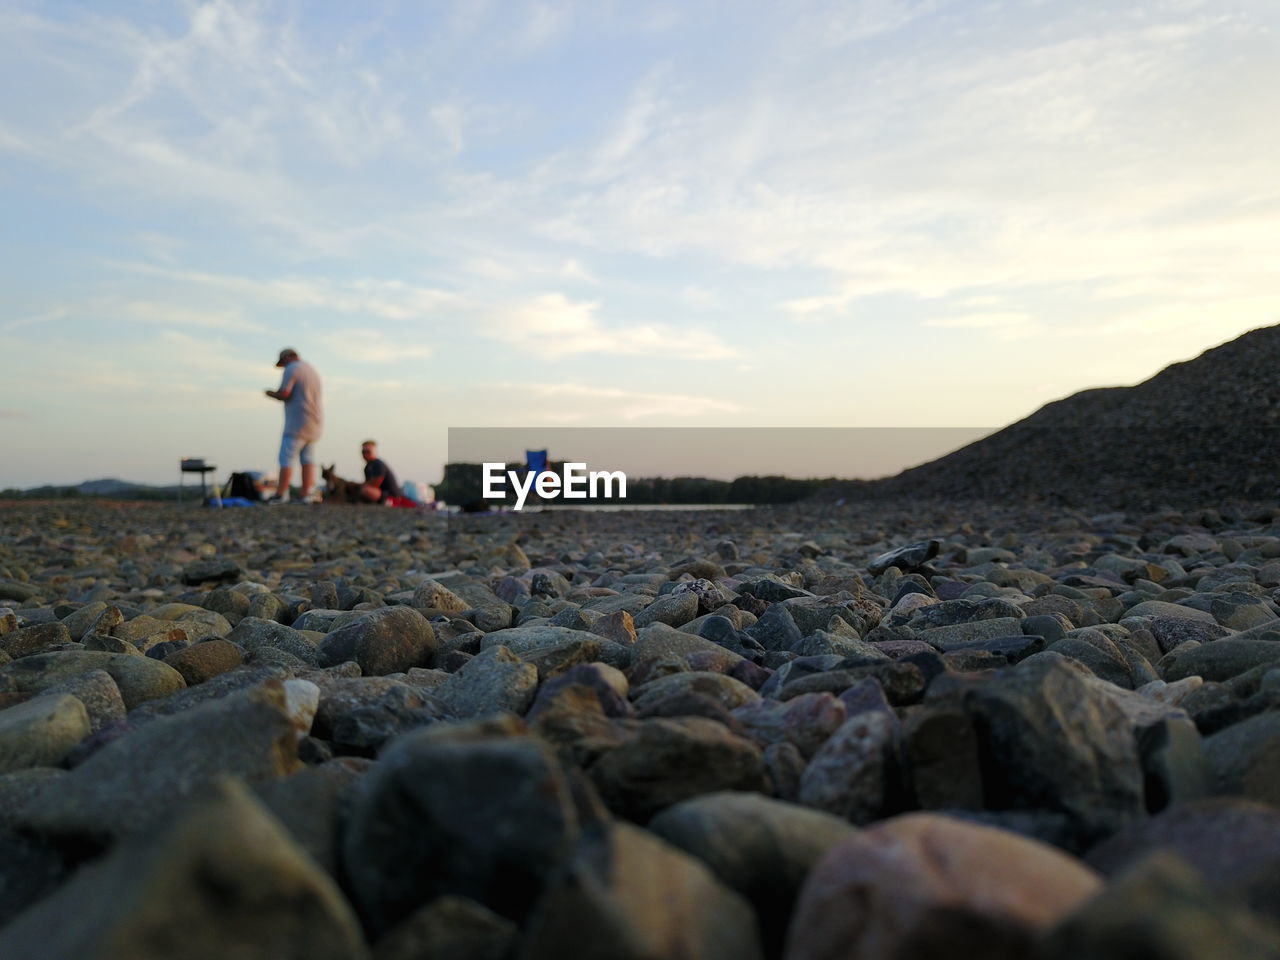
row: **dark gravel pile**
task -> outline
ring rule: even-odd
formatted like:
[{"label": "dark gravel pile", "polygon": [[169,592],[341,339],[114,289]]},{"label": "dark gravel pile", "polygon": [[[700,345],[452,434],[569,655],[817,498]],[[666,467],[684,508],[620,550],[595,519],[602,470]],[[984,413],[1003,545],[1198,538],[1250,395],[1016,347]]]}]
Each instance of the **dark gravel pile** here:
[{"label": "dark gravel pile", "polygon": [[1280,421],[1280,326],[1257,329],[1186,362],[1174,364],[1137,386],[1087,390],[1049,404],[1017,423],[944,457],[885,480],[844,490],[845,495],[889,498],[930,497],[988,500],[1035,500],[1079,504],[1142,505],[1211,503],[1222,498],[1274,498],[1278,489]]}]

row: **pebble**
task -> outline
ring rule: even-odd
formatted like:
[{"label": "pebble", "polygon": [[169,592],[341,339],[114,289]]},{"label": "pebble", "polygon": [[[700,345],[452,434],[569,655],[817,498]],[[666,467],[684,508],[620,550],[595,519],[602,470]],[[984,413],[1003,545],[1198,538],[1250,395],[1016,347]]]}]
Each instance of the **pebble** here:
[{"label": "pebble", "polygon": [[1260,914],[1280,922],[1280,810],[1267,804],[1231,797],[1177,804],[1146,821],[1139,822],[1118,833],[1089,852],[1087,862],[1107,876],[1114,876],[1133,866],[1156,850],[1169,850],[1195,869],[1210,891],[1229,900],[1246,903]]},{"label": "pebble", "polygon": [[654,834],[623,822],[615,822],[588,837],[533,914],[521,956],[530,960],[556,960],[569,956],[593,960],[627,957],[641,958],[678,957],[690,960],[764,960],[758,922],[749,901],[717,879],[702,862],[657,838]]},{"label": "pebble", "polygon": [[91,724],[83,702],[69,694],[40,696],[8,707],[0,712],[0,775],[34,767],[55,766],[91,731]]},{"label": "pebble", "polygon": [[231,641],[218,637],[214,638],[185,647],[166,656],[164,662],[178,671],[189,686],[196,686],[242,665],[244,661],[244,651]]},{"label": "pebble", "polygon": [[554,753],[538,738],[505,735],[513,726],[503,723],[487,727],[476,724],[426,729],[400,738],[362,781],[354,798],[343,845],[343,862],[356,905],[375,933],[386,932],[409,917],[416,908],[440,895],[465,896],[518,923],[529,913],[540,893],[573,852],[580,828],[571,784]]},{"label": "pebble", "polygon": [[646,822],[654,813],[683,799],[718,790],[764,790],[766,786],[761,748],[749,739],[730,732],[724,724],[703,716],[687,716],[679,718],[654,717],[649,719],[616,721],[627,738],[602,754],[586,771],[608,808],[636,822]]},{"label": "pebble", "polygon": [[90,732],[95,732],[126,719],[127,711],[120,689],[110,674],[103,670],[91,670],[71,677],[47,689],[42,696],[69,694],[79,700],[84,707],[90,723]]},{"label": "pebble", "polygon": [[532,704],[538,684],[538,668],[524,661],[504,645],[499,644],[488,648],[468,661],[445,682],[433,690],[433,696],[455,717],[466,719],[504,713],[524,714]]},{"label": "pebble", "polygon": [[289,715],[284,687],[278,680],[237,692],[172,715],[154,720],[102,746],[50,789],[31,799],[14,817],[24,830],[65,843],[102,843],[147,829],[180,801],[231,775],[249,781],[283,777],[297,768],[295,726]]},{"label": "pebble", "polygon": [[100,669],[108,673],[117,684],[127,709],[133,709],[146,701],[165,698],[187,687],[179,672],[159,661],[139,656],[136,650],[131,654],[84,650],[43,653],[20,658],[0,668],[0,682],[9,681],[20,691],[33,693],[40,692],[81,674]]},{"label": "pebble", "polygon": [[780,955],[795,900],[807,875],[830,849],[855,833],[854,827],[840,818],[794,803],[781,802],[755,793],[719,792],[690,799],[669,807],[649,821],[650,831],[704,863],[721,882],[750,901],[759,919],[763,945],[767,956]]},{"label": "pebble", "polygon": [[1039,936],[1097,892],[1102,885],[1094,871],[1049,847],[1003,831],[933,814],[921,813],[892,818],[851,836],[830,850],[806,878],[790,929],[785,956],[788,960],[846,957],[862,960],[889,960],[909,956],[1016,956],[1030,954]]},{"label": "pebble", "polygon": [[157,960],[174,956],[270,956],[287,960],[349,960],[367,955],[356,916],[336,884],[308,857],[275,819],[240,784],[226,782],[210,784],[207,793],[158,826],[121,843],[104,859],[77,870],[67,882],[0,931],[0,954],[8,960],[109,960],[116,957]]},{"label": "pebble", "polygon": [[804,805],[831,813],[858,826],[881,818],[894,804],[896,794],[901,792],[902,773],[897,759],[900,751],[900,724],[895,715],[878,710],[853,715],[826,740],[807,765],[800,780],[798,799]]},{"label": "pebble", "polygon": [[1272,710],[1253,716],[1205,738],[1204,749],[1209,771],[1211,792],[1220,796],[1240,796],[1280,806],[1280,710]]},{"label": "pebble", "polygon": [[1161,850],[1112,881],[1107,888],[1064,919],[1045,937],[1043,955],[1048,960],[1073,960],[1084,957],[1106,960],[1126,960],[1133,957],[1176,957],[1191,960],[1247,960],[1280,957],[1280,936],[1245,908],[1214,896],[1197,872],[1173,854]]},{"label": "pebble", "polygon": [[461,960],[504,960],[513,955],[519,941],[519,931],[515,924],[478,903],[465,897],[447,895],[435,899],[412,914],[377,942],[374,951],[374,960],[420,960],[423,956]]},{"label": "pebble", "polygon": [[327,633],[317,648],[319,664],[329,666],[348,661],[357,662],[365,674],[376,675],[403,672],[411,668],[431,665],[439,645],[430,622],[418,611],[409,607],[397,606],[374,609]]}]

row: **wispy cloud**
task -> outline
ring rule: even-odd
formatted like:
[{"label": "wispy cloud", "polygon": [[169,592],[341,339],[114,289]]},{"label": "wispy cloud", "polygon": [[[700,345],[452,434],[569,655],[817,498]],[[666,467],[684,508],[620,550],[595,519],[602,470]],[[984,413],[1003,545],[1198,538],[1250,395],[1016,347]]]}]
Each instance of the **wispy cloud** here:
[{"label": "wispy cloud", "polygon": [[588,176],[592,179],[605,179],[622,172],[628,161],[654,132],[669,106],[665,101],[661,92],[665,70],[655,69],[632,91],[625,109],[595,153]]},{"label": "wispy cloud", "polygon": [[375,365],[391,364],[410,359],[428,358],[432,352],[428,345],[405,340],[398,340],[370,328],[347,328],[324,333],[317,340],[336,355],[357,363]]},{"label": "wispy cloud", "polygon": [[805,19],[804,27],[814,43],[835,47],[850,46],[897,30],[917,19],[935,11],[945,3],[937,0],[866,0],[857,4],[818,5]]},{"label": "wispy cloud", "polygon": [[437,104],[427,112],[439,131],[451,154],[456,155],[461,153],[465,146],[464,113],[460,106],[456,104]]},{"label": "wispy cloud", "polygon": [[559,37],[568,25],[571,8],[569,3],[536,2],[525,7],[525,16],[517,31],[512,37],[513,46],[520,51],[526,53],[543,48]]},{"label": "wispy cloud", "polygon": [[832,314],[840,314],[855,298],[855,293],[805,297],[786,301],[777,306],[795,322],[809,322],[826,318]]},{"label": "wispy cloud", "polygon": [[47,324],[55,323],[69,316],[73,308],[66,304],[58,304],[36,313],[20,316],[0,326],[0,330],[7,332],[12,332],[25,327],[39,328]]},{"label": "wispy cloud", "polygon": [[[396,323],[437,322],[441,324],[466,318],[479,334],[516,349],[551,359],[601,353],[618,356],[716,359],[736,356],[738,352],[710,330],[654,322],[636,323],[603,322],[599,317],[600,302],[574,300],[562,293],[540,293],[512,303],[495,300],[482,292],[463,294],[389,280],[361,279],[339,283],[312,277],[266,279],[180,270],[143,262],[119,262],[116,266],[202,291],[212,291],[237,307],[184,310],[166,303],[138,302],[127,305],[126,313],[134,319],[264,332],[268,327],[243,315],[254,306],[323,311],[380,318]],[[431,352],[421,341],[427,334],[421,326],[406,327],[399,338],[377,330],[343,327],[321,334],[317,340],[360,363],[389,363],[398,358],[427,357]],[[556,272],[586,283],[599,283],[578,261],[570,260]]]},{"label": "wispy cloud", "polygon": [[150,324],[170,326],[195,327],[217,330],[233,330],[249,332],[266,332],[265,326],[246,319],[240,310],[235,309],[215,310],[201,309],[184,304],[149,301],[134,301],[122,305],[118,315],[123,318]]},{"label": "wispy cloud", "polygon": [[0,151],[33,156],[41,156],[46,154],[48,148],[37,139],[29,134],[23,135],[7,127],[4,123],[0,121]]},{"label": "wispy cloud", "polygon": [[[1200,177],[1201,164],[1221,163],[1184,143],[1188,122],[1216,129],[1231,143],[1234,170],[1263,190],[1267,174],[1248,145],[1254,139],[1248,123],[1225,123],[1211,96],[1194,95],[1173,113],[1158,105],[1187,68],[1187,38],[1230,35],[1244,26],[1218,17],[1185,21],[1169,6],[1163,31],[1099,18],[1095,9],[1046,25],[1038,39],[1019,47],[984,46],[980,17],[962,54],[916,38],[899,62],[884,58],[780,58],[770,62],[770,92],[745,107],[756,130],[745,150],[738,132],[744,125],[744,103],[682,99],[663,104],[660,138],[653,136],[655,94],[648,79],[636,87],[604,155],[614,178],[592,185],[602,154],[584,161],[587,183],[545,228],[560,242],[658,257],[700,256],[771,269],[813,268],[828,276],[821,290],[783,302],[784,311],[796,319],[838,315],[855,300],[891,292],[938,298],[985,286],[1100,282],[1204,267],[1219,261],[1195,226],[1172,230],[1166,218],[1183,204],[1204,204],[1225,217],[1228,205],[1212,201],[1222,183]],[[856,23],[830,32],[852,40],[923,18],[942,5],[889,3],[860,5]],[[1249,270],[1262,266],[1264,245],[1243,252]],[[1210,89],[1226,82],[1227,71],[1205,64]],[[805,22],[827,23],[840,15],[823,7]],[[779,48],[796,41],[783,32]]]},{"label": "wispy cloud", "polygon": [[549,408],[538,413],[550,421],[565,423],[606,420],[615,417],[628,422],[647,419],[698,419],[709,415],[738,413],[741,409],[738,404],[721,399],[703,396],[632,391],[619,388],[602,388],[583,385],[532,383],[518,385],[521,392],[537,399],[563,401],[573,404],[571,409]]},{"label": "wispy cloud", "polygon": [[497,334],[508,343],[546,357],[557,357],[597,353],[627,356],[657,356],[679,358],[713,359],[735,356],[735,351],[712,332],[654,323],[625,325],[601,323],[595,316],[600,304],[596,302],[574,301],[559,293],[547,293],[499,311]]},{"label": "wispy cloud", "polygon": [[[234,339],[215,331],[193,332],[164,329],[130,343],[127,351],[87,348],[65,335],[42,342],[0,340],[0,351],[25,358],[22,366],[11,371],[3,384],[15,398],[32,389],[47,389],[51,371],[57,371],[61,380],[76,384],[75,401],[93,423],[110,411],[141,404],[146,409],[180,410],[194,406],[209,410],[263,407],[261,389],[274,384],[257,384],[264,366],[246,359],[244,348]],[[72,431],[81,425],[79,420],[67,427]]]},{"label": "wispy cloud", "polygon": [[972,313],[930,318],[923,321],[923,326],[938,329],[969,330],[978,332],[988,338],[1007,342],[1027,339],[1043,333],[1042,327],[1029,313],[1011,312],[992,312]]},{"label": "wispy cloud", "polygon": [[567,279],[595,286],[599,286],[602,282],[599,277],[595,276],[582,262],[574,258],[565,261],[560,270],[562,276]]},{"label": "wispy cloud", "polygon": [[105,9],[57,20],[24,14],[7,18],[10,60],[19,64],[34,57],[40,73],[53,79],[39,116],[26,124],[1,126],[0,146],[39,152],[100,190],[146,202],[185,202],[204,209],[210,205],[311,251],[339,253],[373,227],[368,221],[353,225],[330,204],[318,206],[295,174],[299,161],[320,159],[335,170],[347,170],[376,158],[405,134],[399,94],[385,90],[378,74],[369,68],[344,69],[331,51],[320,52],[297,37],[291,19],[276,16],[272,6],[215,0],[188,8],[187,21],[176,31],[138,25]]},{"label": "wispy cloud", "polygon": [[924,321],[924,326],[942,328],[979,329],[1003,329],[1024,326],[1034,321],[1028,314],[1015,312],[991,312],[989,313],[975,313],[953,316],[932,318]]},{"label": "wispy cloud", "polygon": [[698,285],[691,284],[683,287],[679,294],[681,301],[696,308],[713,308],[722,306],[721,298],[714,291]]},{"label": "wispy cloud", "polygon": [[144,262],[116,262],[120,268],[258,303],[297,309],[312,308],[377,316],[391,320],[405,320],[422,318],[460,303],[460,297],[454,293],[394,280],[365,278],[340,282],[317,277],[296,276],[264,280],[243,276],[174,269]]}]

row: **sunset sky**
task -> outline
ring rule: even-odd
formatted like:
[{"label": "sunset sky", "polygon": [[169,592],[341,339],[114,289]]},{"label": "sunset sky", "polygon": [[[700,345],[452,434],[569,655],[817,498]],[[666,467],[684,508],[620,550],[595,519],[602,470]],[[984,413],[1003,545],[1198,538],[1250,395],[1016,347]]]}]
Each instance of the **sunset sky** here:
[{"label": "sunset sky", "polygon": [[1156,2],[896,0],[821,2],[276,3],[0,1],[0,488],[110,476],[173,483],[180,455],[203,455],[228,469],[273,469],[282,415],[261,390],[278,385],[277,352],[293,346],[324,378],[327,425],[319,456],[355,476],[361,440],[372,435],[403,479],[438,480],[449,426],[1000,427],[1083,387],[1133,383],[1249,329],[1280,322],[1280,7],[1273,0]]}]

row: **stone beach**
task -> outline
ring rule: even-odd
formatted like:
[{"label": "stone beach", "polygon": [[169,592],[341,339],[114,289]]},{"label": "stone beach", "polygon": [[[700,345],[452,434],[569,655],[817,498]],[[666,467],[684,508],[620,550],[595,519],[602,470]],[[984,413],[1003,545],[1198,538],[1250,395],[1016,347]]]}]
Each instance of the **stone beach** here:
[{"label": "stone beach", "polygon": [[375,958],[841,960],[1126,957],[1215,960],[1280,956],[1280,507],[1215,499],[1188,509],[875,499],[734,511],[551,512],[473,517],[337,505],[219,511],[154,503],[0,503],[0,957],[10,960],[118,958]]}]

